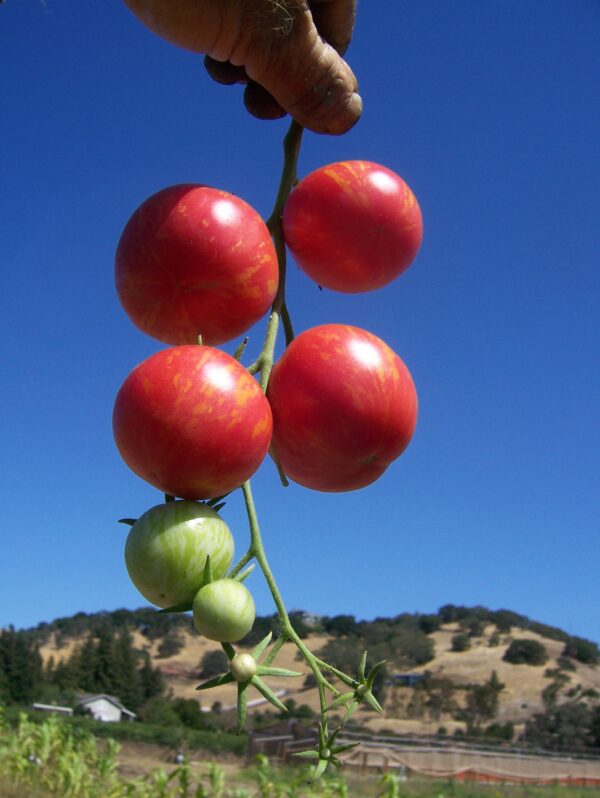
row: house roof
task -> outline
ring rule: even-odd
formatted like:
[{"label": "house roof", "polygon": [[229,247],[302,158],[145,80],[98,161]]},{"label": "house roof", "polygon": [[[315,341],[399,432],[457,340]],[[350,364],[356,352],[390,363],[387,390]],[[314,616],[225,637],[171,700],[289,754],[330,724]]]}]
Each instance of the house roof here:
[{"label": "house roof", "polygon": [[136,713],[129,710],[125,707],[117,697],[106,694],[84,694],[79,696],[77,700],[78,704],[84,706],[103,699],[114,705],[124,713],[132,717],[136,717]]}]

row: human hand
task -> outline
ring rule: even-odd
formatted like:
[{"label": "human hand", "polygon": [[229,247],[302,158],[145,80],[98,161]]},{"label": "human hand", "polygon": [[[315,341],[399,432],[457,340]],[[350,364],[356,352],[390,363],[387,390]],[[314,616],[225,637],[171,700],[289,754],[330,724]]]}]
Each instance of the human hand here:
[{"label": "human hand", "polygon": [[181,47],[206,54],[205,65],[210,75],[221,83],[247,83],[244,98],[247,109],[258,118],[277,118],[289,113],[303,126],[320,133],[339,134],[346,132],[360,117],[362,105],[355,76],[341,56],[350,42],[354,23],[356,0],[123,0],[147,27],[163,38]]}]

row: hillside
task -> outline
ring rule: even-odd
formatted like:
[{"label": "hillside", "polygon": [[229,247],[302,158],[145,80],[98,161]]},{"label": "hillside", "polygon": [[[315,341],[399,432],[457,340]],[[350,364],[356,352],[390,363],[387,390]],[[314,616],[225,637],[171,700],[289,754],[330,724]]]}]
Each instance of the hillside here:
[{"label": "hillside", "polygon": [[[441,726],[449,733],[466,729],[477,720],[502,724],[512,721],[517,732],[530,716],[565,701],[582,698],[594,702],[600,695],[600,671],[597,645],[507,611],[496,613],[480,608],[456,608],[449,605],[433,616],[401,615],[394,619],[356,622],[351,616],[319,619],[311,618],[309,627],[298,617],[311,649],[343,668],[346,659],[346,671],[363,648],[388,661],[385,685],[381,686],[385,718],[361,709],[356,720],[373,731],[404,733],[435,734]],[[176,697],[200,699],[204,709],[210,709],[217,701],[225,713],[235,705],[235,689],[229,684],[201,694],[194,689],[200,682],[201,664],[209,652],[220,652],[220,645],[196,635],[187,616],[158,616],[158,626],[153,629],[155,614],[149,609],[137,612],[122,611],[94,616],[79,615],[31,630],[39,636],[42,660],[66,661],[100,621],[131,627],[133,646],[149,655],[152,665],[160,669],[167,687]],[[286,700],[318,710],[317,689],[304,686],[304,676],[296,679],[269,677],[269,685]],[[513,664],[503,659],[510,646],[521,640],[534,641],[547,658],[543,664]],[[474,696],[485,697],[491,679],[497,693],[492,713],[473,719]],[[305,663],[298,661],[295,648],[286,644],[278,655],[276,665],[308,673]],[[406,674],[418,674],[426,678],[414,686],[402,686]],[[258,638],[274,619],[257,619]],[[259,703],[250,711],[265,711],[259,693],[249,697]]]}]

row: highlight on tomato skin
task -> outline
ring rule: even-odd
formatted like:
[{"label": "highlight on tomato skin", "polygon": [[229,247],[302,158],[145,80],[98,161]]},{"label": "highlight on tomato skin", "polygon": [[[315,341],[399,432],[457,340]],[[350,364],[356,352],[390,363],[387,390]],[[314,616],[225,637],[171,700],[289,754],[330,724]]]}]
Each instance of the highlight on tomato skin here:
[{"label": "highlight on tomato skin", "polygon": [[374,482],[407,447],[415,430],[418,408],[417,393],[411,376],[405,364],[384,341],[364,330],[350,325],[326,324],[306,330],[295,338],[273,368],[267,392],[273,415],[272,449],[287,476],[302,486],[320,491],[333,492],[356,490]]},{"label": "highlight on tomato skin", "polygon": [[240,198],[212,187],[194,184],[169,186],[154,194],[139,206],[126,224],[117,247],[115,262],[116,287],[121,304],[135,326],[147,334],[164,342],[175,345],[196,343],[200,334],[205,344],[221,344],[243,334],[268,311],[275,297],[279,280],[277,256],[266,224],[257,212]]},{"label": "highlight on tomato skin", "polygon": [[269,448],[272,431],[272,417],[270,407],[256,380],[232,356],[208,346],[184,345],[157,352],[134,368],[122,385],[116,397],[113,414],[113,428],[116,444],[126,464],[139,476],[162,491],[186,499],[207,499],[223,495],[240,486],[258,469]]},{"label": "highlight on tomato skin", "polygon": [[401,177],[386,167],[364,160],[336,162],[317,169],[301,180],[288,198],[283,215],[283,229],[286,242],[300,268],[322,287],[346,293],[355,293],[371,291],[385,286],[405,271],[415,259],[422,242],[423,230],[421,210],[413,192]]}]

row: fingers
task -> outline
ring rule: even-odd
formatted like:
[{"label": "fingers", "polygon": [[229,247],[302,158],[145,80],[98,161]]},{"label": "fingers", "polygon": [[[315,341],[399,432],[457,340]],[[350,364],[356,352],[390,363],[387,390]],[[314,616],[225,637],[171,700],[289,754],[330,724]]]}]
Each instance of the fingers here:
[{"label": "fingers", "polygon": [[[362,105],[355,76],[349,67],[332,46],[324,42],[319,35],[310,11],[304,3],[292,3],[288,9],[292,22],[280,36],[265,40],[264,31],[256,31],[243,58],[248,76],[263,86],[275,99],[280,106],[288,112],[302,125],[316,132],[334,134],[344,133],[356,123],[362,111]],[[338,4],[331,0],[331,7]]]},{"label": "fingers", "polygon": [[248,78],[244,66],[237,66],[228,61],[218,61],[207,55],[204,59],[204,65],[207,72],[215,81],[224,85],[233,85],[239,83],[243,84],[248,82]]},{"label": "fingers", "polygon": [[338,53],[343,54],[350,44],[354,27],[356,12],[356,0],[309,0],[310,9],[318,31],[322,38],[335,48]]},{"label": "fingers", "polygon": [[249,81],[244,92],[244,103],[246,108],[251,114],[260,119],[279,119],[286,115],[286,111],[282,107],[268,91],[262,86],[254,81]]},{"label": "fingers", "polygon": [[224,62],[218,61],[209,56],[205,56],[204,65],[209,75],[217,82],[224,85],[247,84],[244,93],[244,104],[249,113],[260,119],[278,119],[286,115],[286,112],[268,92],[261,86],[248,78],[245,68],[241,66],[237,66],[228,61]]}]

